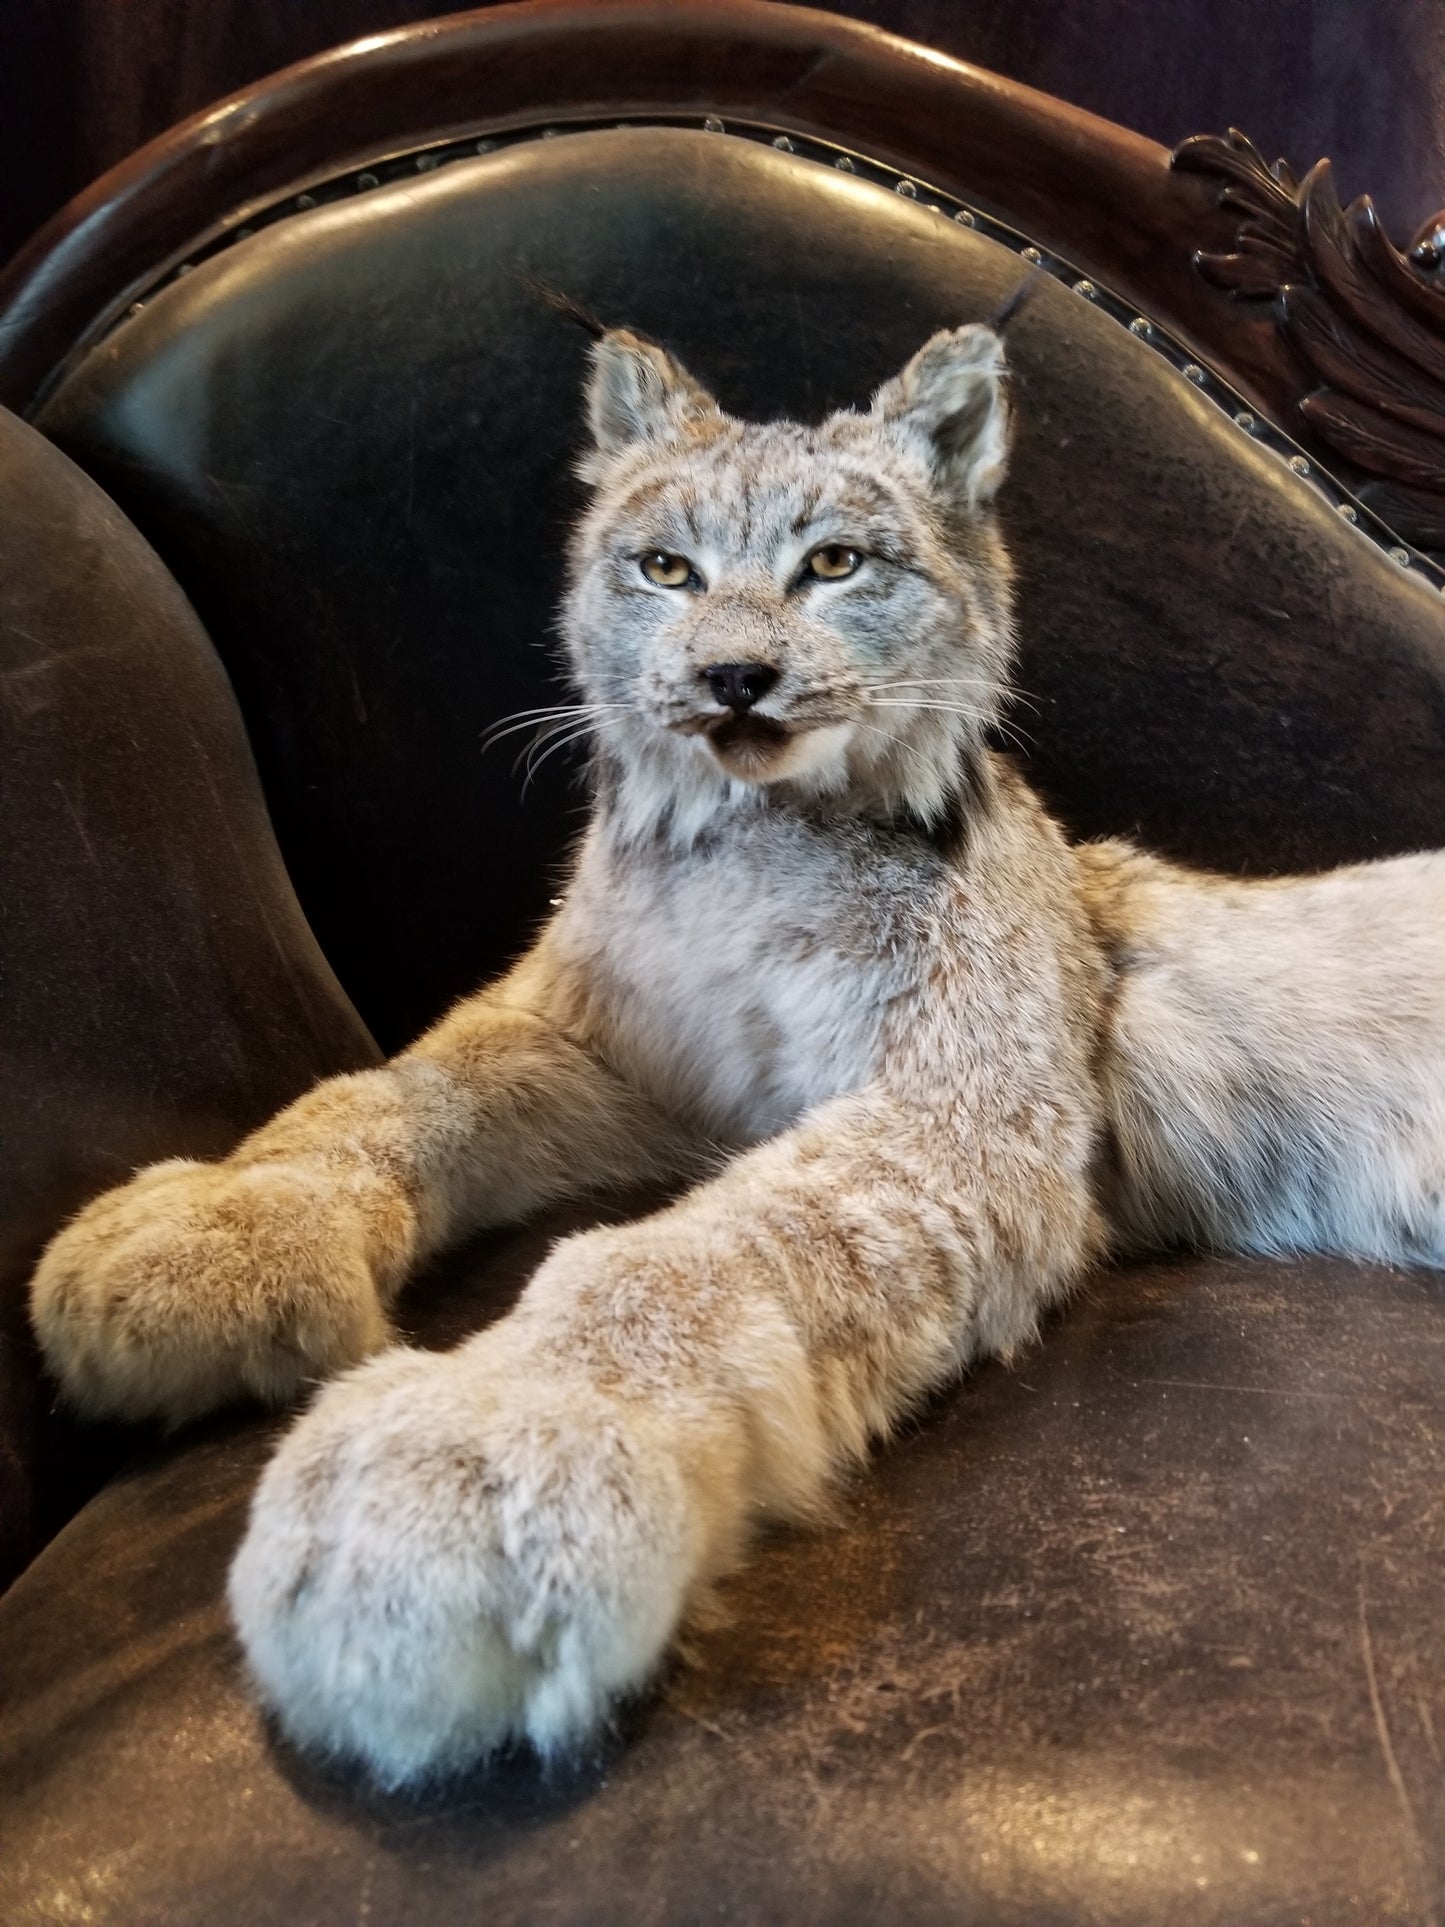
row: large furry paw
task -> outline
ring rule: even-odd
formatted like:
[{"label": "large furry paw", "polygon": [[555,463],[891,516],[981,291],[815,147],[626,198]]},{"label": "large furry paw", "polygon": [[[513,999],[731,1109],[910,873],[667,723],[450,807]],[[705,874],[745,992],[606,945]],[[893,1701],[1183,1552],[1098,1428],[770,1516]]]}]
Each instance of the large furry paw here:
[{"label": "large furry paw", "polygon": [[73,1402],[87,1415],[180,1422],[243,1394],[274,1402],[292,1397],[306,1381],[349,1366],[387,1342],[388,1328],[365,1254],[363,1222],[353,1202],[309,1168],[276,1164],[234,1167],[175,1160],[146,1169],[128,1184],[97,1199],[63,1230],[45,1251],[32,1283],[31,1316],[43,1353]]},{"label": "large furry paw", "polygon": [[376,1780],[393,1788],[464,1768],[511,1740],[527,1740],[545,1759],[575,1753],[599,1732],[613,1703],[652,1677],[709,1563],[705,1510],[691,1504],[676,1446],[646,1403],[608,1395],[579,1374],[531,1366],[501,1325],[448,1356],[393,1350],[326,1388],[289,1434],[262,1479],[229,1585],[232,1610],[259,1691],[295,1743],[364,1763]]}]

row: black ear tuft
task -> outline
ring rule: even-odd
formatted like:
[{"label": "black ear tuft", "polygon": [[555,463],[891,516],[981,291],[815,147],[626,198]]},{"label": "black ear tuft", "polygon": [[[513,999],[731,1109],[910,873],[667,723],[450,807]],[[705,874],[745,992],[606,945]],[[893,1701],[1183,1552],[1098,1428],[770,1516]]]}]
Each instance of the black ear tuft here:
[{"label": "black ear tuft", "polygon": [[1042,268],[1035,266],[1006,298],[988,324],[991,331],[1001,337],[1023,309],[1032,302],[1050,278]]},{"label": "black ear tuft", "polygon": [[523,273],[519,277],[523,285],[539,299],[589,334],[595,341],[607,333],[607,325],[569,295],[536,277]]}]

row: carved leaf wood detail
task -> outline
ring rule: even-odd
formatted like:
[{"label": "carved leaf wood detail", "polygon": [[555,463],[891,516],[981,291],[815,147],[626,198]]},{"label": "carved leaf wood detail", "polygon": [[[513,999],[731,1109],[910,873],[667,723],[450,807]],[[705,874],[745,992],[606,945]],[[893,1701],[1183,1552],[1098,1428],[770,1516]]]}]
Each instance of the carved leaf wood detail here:
[{"label": "carved leaf wood detail", "polygon": [[1219,181],[1218,206],[1237,218],[1232,252],[1196,251],[1193,261],[1206,281],[1240,299],[1272,302],[1279,328],[1318,384],[1296,402],[1301,422],[1313,438],[1344,458],[1364,479],[1359,496],[1406,539],[1426,549],[1445,550],[1445,292],[1440,273],[1445,256],[1445,214],[1431,218],[1403,253],[1389,240],[1368,195],[1341,208],[1329,160],[1320,160],[1301,181],[1283,160],[1269,165],[1255,144],[1233,129],[1227,136],[1194,136],[1175,150],[1173,166]]}]

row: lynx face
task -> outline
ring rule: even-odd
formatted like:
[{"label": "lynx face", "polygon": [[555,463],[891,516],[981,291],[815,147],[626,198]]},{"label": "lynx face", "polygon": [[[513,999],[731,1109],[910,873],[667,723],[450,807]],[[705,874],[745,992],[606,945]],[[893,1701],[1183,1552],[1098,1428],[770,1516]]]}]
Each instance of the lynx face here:
[{"label": "lynx face", "polygon": [[946,815],[966,779],[968,760],[1004,700],[1010,653],[1008,566],[990,513],[1008,442],[1001,341],[988,328],[970,327],[937,335],[875,397],[868,413],[840,412],[814,427],[785,422],[757,426],[731,418],[663,349],[624,332],[608,333],[596,346],[588,399],[593,445],[581,467],[596,494],[574,541],[564,629],[575,677],[590,706],[603,764],[614,766],[627,818],[690,836],[719,808],[746,803],[749,791],[783,788],[860,809],[906,810],[930,823]]}]

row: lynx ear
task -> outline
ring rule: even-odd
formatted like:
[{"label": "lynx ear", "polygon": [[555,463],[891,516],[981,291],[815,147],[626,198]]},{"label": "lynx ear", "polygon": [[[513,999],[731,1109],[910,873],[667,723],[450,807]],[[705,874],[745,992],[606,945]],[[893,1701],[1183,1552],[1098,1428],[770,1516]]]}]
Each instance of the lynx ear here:
[{"label": "lynx ear", "polygon": [[972,325],[935,334],[893,379],[881,386],[872,403],[873,418],[909,428],[927,445],[939,481],[970,508],[980,509],[990,504],[1004,475],[1010,440],[1010,411],[1005,385],[1005,357],[1001,336],[986,326]]},{"label": "lynx ear", "polygon": [[664,348],[626,330],[609,330],[598,339],[591,352],[592,367],[587,389],[587,414],[597,455],[612,457],[641,442],[677,442],[723,420],[715,401]]}]

